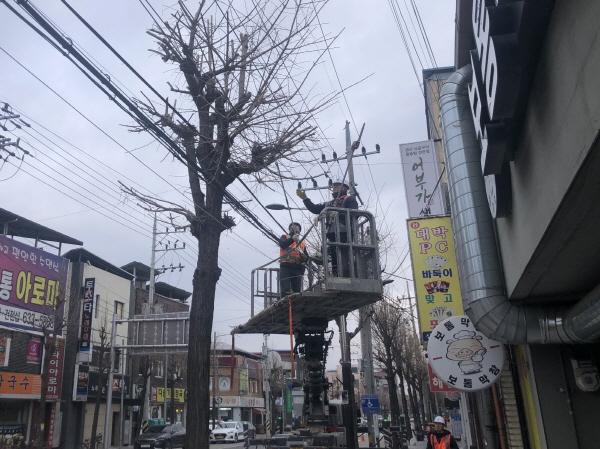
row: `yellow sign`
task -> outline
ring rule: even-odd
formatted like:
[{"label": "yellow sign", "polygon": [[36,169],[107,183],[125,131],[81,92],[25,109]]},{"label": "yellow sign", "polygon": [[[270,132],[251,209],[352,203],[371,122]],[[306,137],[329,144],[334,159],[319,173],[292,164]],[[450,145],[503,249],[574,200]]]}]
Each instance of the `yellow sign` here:
[{"label": "yellow sign", "polygon": [[[171,388],[164,389],[160,387],[156,389],[156,402],[165,402],[165,399],[170,402],[171,398]],[[175,401],[183,403],[185,396],[185,389],[175,388],[174,394],[175,396]]]},{"label": "yellow sign", "polygon": [[429,335],[435,326],[442,320],[451,316],[464,314],[459,279],[451,222],[449,216],[428,218],[412,219],[407,220],[411,256],[420,328],[424,341],[428,340]]}]

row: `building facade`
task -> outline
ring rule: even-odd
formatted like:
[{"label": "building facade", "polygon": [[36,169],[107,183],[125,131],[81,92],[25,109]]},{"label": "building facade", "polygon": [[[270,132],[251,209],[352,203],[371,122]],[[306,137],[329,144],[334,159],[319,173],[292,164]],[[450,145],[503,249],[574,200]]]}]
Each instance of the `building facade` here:
[{"label": "building facade", "polygon": [[478,394],[473,401],[481,413],[471,421],[481,421],[484,429],[473,438],[491,448],[526,447],[534,449],[589,448],[598,447],[596,426],[600,396],[599,296],[597,286],[600,281],[597,231],[599,221],[597,172],[600,167],[600,98],[596,92],[596,80],[600,74],[600,54],[599,27],[600,3],[591,1],[526,1],[487,2],[480,0],[457,0],[455,70],[440,91],[440,108],[454,237],[466,312],[480,332],[505,344],[507,359],[504,370],[513,376],[503,376],[488,398]]},{"label": "building facade", "polygon": [[81,242],[0,208],[0,445],[8,444],[12,441],[22,441],[26,443],[56,447],[60,437],[59,423],[61,390],[63,381],[64,340],[66,332],[66,301],[68,297],[69,261],[61,256],[63,244],[80,245]]},{"label": "building facade", "polygon": [[263,359],[261,354],[250,353],[240,349],[218,344],[212,358],[210,386],[211,394],[211,404],[215,404],[217,408],[217,413],[221,420],[248,421],[256,425],[264,425],[265,403],[263,391]]},{"label": "building facade", "polygon": [[[106,411],[107,382],[110,365],[111,344],[122,346],[128,342],[128,327],[126,323],[116,324],[113,328],[113,316],[119,319],[126,319],[129,315],[132,276],[125,271],[83,248],[79,248],[64,254],[78,268],[73,270],[72,283],[77,283],[83,286],[83,300],[79,311],[78,339],[73,338],[69,343],[76,346],[69,349],[76,351],[73,377],[78,379],[71,392],[71,400],[77,403],[76,420],[81,429],[79,437],[90,441],[97,400],[101,401],[97,415],[97,432],[104,434]],[[131,434],[131,422],[128,411],[129,403],[128,385],[129,379],[126,353],[115,349],[113,364],[114,377],[111,394],[113,398],[108,429],[108,436],[112,445],[118,445],[125,436],[128,442]],[[72,297],[73,314],[77,313],[74,301],[80,298]],[[123,436],[118,432],[123,428]]]}]

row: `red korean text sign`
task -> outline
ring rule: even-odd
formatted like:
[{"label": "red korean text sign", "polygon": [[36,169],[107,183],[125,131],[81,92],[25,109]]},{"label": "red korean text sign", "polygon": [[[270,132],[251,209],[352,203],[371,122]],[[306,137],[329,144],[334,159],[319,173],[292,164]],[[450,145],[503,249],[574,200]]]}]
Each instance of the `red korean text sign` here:
[{"label": "red korean text sign", "polygon": [[58,338],[54,348],[49,358],[48,368],[48,378],[46,392],[46,399],[49,401],[55,401],[60,400],[63,375],[64,351],[64,339]]}]

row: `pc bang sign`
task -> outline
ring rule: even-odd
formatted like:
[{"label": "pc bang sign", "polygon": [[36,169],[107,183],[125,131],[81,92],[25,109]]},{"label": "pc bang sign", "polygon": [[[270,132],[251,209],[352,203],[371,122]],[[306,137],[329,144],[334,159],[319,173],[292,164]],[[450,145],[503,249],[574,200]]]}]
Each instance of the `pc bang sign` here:
[{"label": "pc bang sign", "polygon": [[439,322],[451,316],[463,315],[463,309],[458,270],[456,258],[450,217],[446,216],[407,220],[411,259],[412,263],[419,320],[419,325],[422,335],[423,341],[427,341],[431,332]]},{"label": "pc bang sign", "polygon": [[65,288],[67,281],[68,261],[63,258],[0,235],[0,325],[30,330],[53,329],[55,321],[63,318]]}]

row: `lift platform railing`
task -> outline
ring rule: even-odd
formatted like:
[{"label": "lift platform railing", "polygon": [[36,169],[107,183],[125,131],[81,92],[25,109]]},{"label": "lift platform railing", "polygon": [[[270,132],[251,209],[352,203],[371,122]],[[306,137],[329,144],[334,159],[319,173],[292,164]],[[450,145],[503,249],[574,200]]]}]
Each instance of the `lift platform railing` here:
[{"label": "lift platform railing", "polygon": [[[251,317],[262,310],[266,309],[274,304],[281,297],[279,277],[279,257],[251,271]],[[319,269],[313,261],[306,262],[306,269],[303,281],[303,291],[311,290],[322,275]]]},{"label": "lift platform railing", "polygon": [[278,261],[278,258],[251,271],[251,317],[255,315],[256,310],[255,309],[261,302],[264,310],[269,307],[280,298],[279,283],[279,268],[273,265]]},{"label": "lift platform railing", "polygon": [[[320,226],[321,239],[320,246],[321,254],[310,254],[311,258],[306,264],[302,291],[325,295],[341,293],[359,295],[375,296],[382,294],[382,288],[378,250],[378,242],[374,217],[368,211],[340,208],[325,208],[315,222]],[[253,270],[251,276],[251,317],[264,310],[269,308],[280,299],[279,266],[279,258],[276,258]]]},{"label": "lift platform railing", "polygon": [[367,211],[352,209],[330,207],[323,210],[319,216],[321,234],[324,271],[324,283],[323,290],[328,291],[349,291],[360,293],[380,294],[382,290],[381,276],[379,260],[377,232],[373,215]]}]

